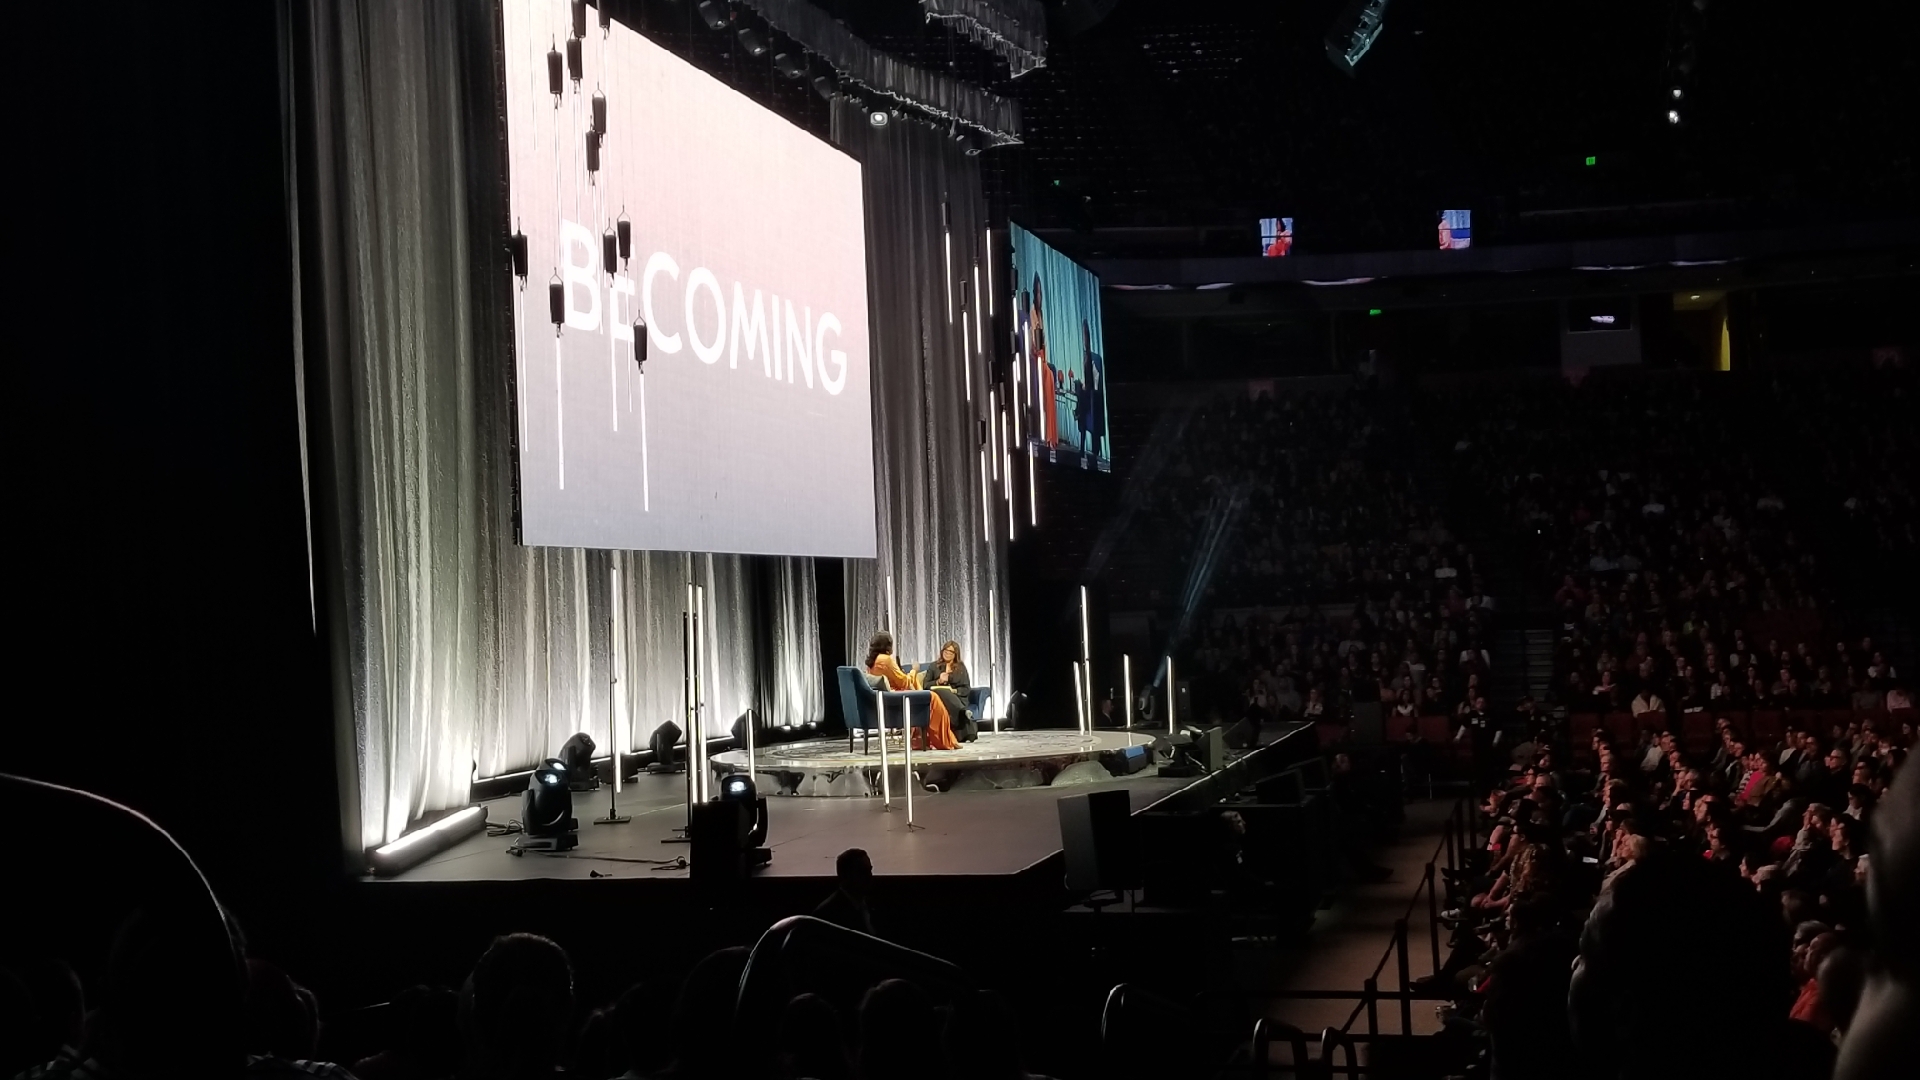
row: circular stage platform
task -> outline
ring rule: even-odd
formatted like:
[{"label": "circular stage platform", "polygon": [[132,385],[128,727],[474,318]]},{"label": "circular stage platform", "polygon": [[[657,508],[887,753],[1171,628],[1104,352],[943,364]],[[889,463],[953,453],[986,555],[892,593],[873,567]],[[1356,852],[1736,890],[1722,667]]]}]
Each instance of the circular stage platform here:
[{"label": "circular stage platform", "polygon": [[[1112,774],[1101,761],[1102,755],[1117,754],[1131,747],[1151,747],[1152,737],[1125,732],[1095,732],[1087,736],[1073,730],[981,732],[977,740],[950,751],[914,751],[912,767],[923,787],[946,791],[978,791],[1082,783],[1110,779]],[[864,753],[857,735],[851,753],[844,738],[782,743],[757,750],[753,770],[756,787],[766,794],[831,797],[865,797],[881,794],[881,747],[877,734]],[[747,771],[747,755],[743,749],[713,754],[712,767],[720,775]],[[898,793],[905,781],[905,766],[897,740],[886,751],[891,783]]]}]

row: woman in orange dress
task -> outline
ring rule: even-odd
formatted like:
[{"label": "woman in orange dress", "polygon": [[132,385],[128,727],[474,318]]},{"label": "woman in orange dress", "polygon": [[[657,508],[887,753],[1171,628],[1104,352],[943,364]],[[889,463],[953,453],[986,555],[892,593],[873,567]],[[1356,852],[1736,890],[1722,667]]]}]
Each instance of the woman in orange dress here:
[{"label": "woman in orange dress", "polygon": [[[869,674],[884,677],[889,689],[897,691],[922,689],[920,674],[904,672],[893,655],[894,643],[891,633],[881,631],[871,638],[865,667]],[[932,695],[930,717],[924,740],[914,733],[914,749],[950,750],[959,748],[959,743],[952,730],[950,719],[940,695]]]}]

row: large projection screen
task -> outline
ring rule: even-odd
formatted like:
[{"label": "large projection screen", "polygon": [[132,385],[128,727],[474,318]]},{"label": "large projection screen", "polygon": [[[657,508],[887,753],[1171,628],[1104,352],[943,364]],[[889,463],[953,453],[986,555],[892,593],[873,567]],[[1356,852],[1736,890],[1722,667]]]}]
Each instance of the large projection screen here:
[{"label": "large projection screen", "polygon": [[1082,466],[1110,472],[1111,452],[1108,423],[1105,350],[1098,278],[1018,224],[1008,226],[1017,354],[1032,388],[1031,441],[1055,460],[1063,453],[1077,457]]},{"label": "large projection screen", "polygon": [[[502,0],[511,228],[527,237],[527,279],[514,293],[520,539],[525,545],[857,557],[876,554],[862,170],[857,162],[616,22],[603,31],[591,9],[577,44],[568,0]],[[629,255],[610,268],[603,256],[625,221],[630,231]],[[643,370],[633,353],[636,321],[648,343]],[[593,146],[601,97],[605,132]]]}]

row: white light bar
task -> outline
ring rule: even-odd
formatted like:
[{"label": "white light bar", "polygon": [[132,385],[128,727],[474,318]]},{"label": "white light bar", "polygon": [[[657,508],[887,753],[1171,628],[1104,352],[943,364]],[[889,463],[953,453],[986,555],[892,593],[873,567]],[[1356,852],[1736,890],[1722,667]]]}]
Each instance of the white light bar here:
[{"label": "white light bar", "polygon": [[374,875],[385,876],[398,873],[448,848],[485,827],[488,819],[485,806],[471,805],[404,835],[372,852],[369,861]]}]

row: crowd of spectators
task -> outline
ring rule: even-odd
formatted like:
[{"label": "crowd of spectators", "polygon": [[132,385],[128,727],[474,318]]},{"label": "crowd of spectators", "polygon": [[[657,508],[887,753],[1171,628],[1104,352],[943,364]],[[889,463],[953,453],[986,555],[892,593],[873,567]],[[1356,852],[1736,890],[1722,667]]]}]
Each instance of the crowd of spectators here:
[{"label": "crowd of spectators", "polygon": [[[1023,1070],[1016,1047],[1019,1025],[1002,997],[991,991],[955,992],[942,999],[908,979],[833,978],[825,991],[799,993],[785,1001],[758,1048],[744,1043],[735,1027],[736,1006],[751,951],[741,947],[721,948],[698,961],[678,985],[640,982],[604,1001],[583,1000],[569,952],[546,936],[518,932],[493,938],[458,989],[420,984],[398,995],[352,1035],[330,1032],[317,997],[275,964],[254,956],[229,915],[227,936],[181,934],[176,921],[141,913],[128,918],[117,937],[101,985],[84,987],[71,966],[42,953],[27,961],[15,955],[0,965],[0,1076],[31,1080],[104,1080],[217,1075],[334,1080],[532,1080],[563,1075],[588,1080],[799,1080],[1047,1080]],[[863,851],[851,849],[839,859],[839,886],[816,916],[867,933],[877,932],[865,892],[872,868]],[[234,1016],[221,1016],[215,1004],[224,998],[239,1003]],[[241,964],[222,973],[217,962],[229,949]],[[322,1059],[328,1049],[352,1052],[337,1062]]]},{"label": "crowd of spectators", "polygon": [[[1846,631],[1806,534],[1807,517],[1793,512],[1784,493],[1813,436],[1795,442],[1785,460],[1758,435],[1774,416],[1789,414],[1777,383],[1678,377],[1592,380],[1576,387],[1559,380],[1475,392],[1475,420],[1456,432],[1457,481],[1494,494],[1498,512],[1539,551],[1557,627],[1553,694],[1572,711],[1670,712],[1760,708],[1874,708],[1905,693],[1896,668],[1870,638],[1837,641]],[[1889,424],[1884,441],[1847,449],[1828,436],[1828,482],[1847,499],[1809,512],[1866,514],[1882,547],[1896,551],[1911,527],[1904,479],[1876,453],[1898,444]],[[1822,414],[1837,426],[1844,409]]]},{"label": "crowd of spectators", "polygon": [[[1385,431],[1379,400],[1356,386],[1343,389],[1217,396],[1199,407],[1158,480],[1132,541],[1195,584],[1196,617],[1177,653],[1202,717],[1233,722],[1243,717],[1344,718],[1356,702],[1379,702],[1384,709],[1463,711],[1473,708],[1489,673],[1493,609],[1473,557],[1448,529],[1440,507],[1424,497]],[[1209,553],[1202,539],[1223,522],[1221,547]],[[1173,596],[1170,576],[1167,589],[1154,599],[1165,605]]]},{"label": "crowd of spectators", "polygon": [[1787,1078],[1828,1076],[1835,1040],[1850,1020],[1862,953],[1872,947],[1866,891],[1872,825],[1914,742],[1913,710],[1878,721],[1865,717],[1830,731],[1796,728],[1768,739],[1723,720],[1712,747],[1690,752],[1670,731],[1651,727],[1627,742],[1602,729],[1571,745],[1566,728],[1539,727],[1510,774],[1489,789],[1482,808],[1493,825],[1482,861],[1449,880],[1457,904],[1441,917],[1454,928],[1454,954],[1436,977],[1456,1003],[1453,1019],[1482,1026],[1491,1035],[1495,1078],[1579,1076],[1576,1061],[1603,1075],[1699,1077],[1717,1069]]}]

